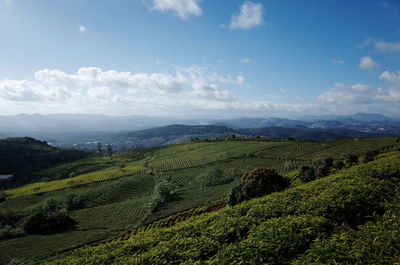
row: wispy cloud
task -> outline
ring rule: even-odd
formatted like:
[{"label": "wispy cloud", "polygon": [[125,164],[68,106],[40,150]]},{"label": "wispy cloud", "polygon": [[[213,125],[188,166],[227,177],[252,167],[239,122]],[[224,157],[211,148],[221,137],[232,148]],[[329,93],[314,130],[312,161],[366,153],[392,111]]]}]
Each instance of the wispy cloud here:
[{"label": "wispy cloud", "polygon": [[333,64],[344,64],[344,61],[342,59],[338,58],[333,58],[329,61]]},{"label": "wispy cloud", "polygon": [[372,38],[367,38],[367,40],[357,46],[358,48],[362,48],[370,46],[374,47],[376,52],[381,53],[400,53],[400,42],[392,42],[381,40],[376,40]]},{"label": "wispy cloud", "polygon": [[251,64],[255,63],[255,61],[249,58],[244,58],[239,61],[245,64]]},{"label": "wispy cloud", "polygon": [[[186,19],[190,16],[198,16],[202,15],[203,12],[199,4],[202,0],[151,0],[150,3],[150,7],[152,10],[156,10],[162,12],[167,12],[169,11],[174,13],[174,14],[182,19]],[[145,2],[146,3],[149,1]]]},{"label": "wispy cloud", "polygon": [[240,8],[240,12],[238,14],[234,14],[230,23],[229,27],[232,29],[236,29],[247,30],[264,24],[263,15],[263,5],[260,3],[256,3],[249,1],[245,1]]}]

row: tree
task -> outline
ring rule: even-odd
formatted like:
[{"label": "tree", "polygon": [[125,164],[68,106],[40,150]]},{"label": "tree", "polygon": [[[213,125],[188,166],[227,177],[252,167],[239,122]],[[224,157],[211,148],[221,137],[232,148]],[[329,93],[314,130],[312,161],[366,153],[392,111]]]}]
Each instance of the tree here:
[{"label": "tree", "polygon": [[339,170],[343,168],[345,165],[343,161],[341,160],[336,160],[333,165],[334,168]]},{"label": "tree", "polygon": [[316,179],[316,173],[314,168],[305,165],[301,167],[300,166],[299,172],[297,176],[300,180],[304,182],[308,182]]},{"label": "tree", "polygon": [[377,150],[371,150],[366,152],[363,158],[363,162],[365,163],[373,161],[375,158],[379,153],[379,151]]},{"label": "tree", "polygon": [[102,148],[102,144],[99,140],[99,142],[97,142],[97,153],[101,154],[103,152]]},{"label": "tree", "polygon": [[358,157],[354,155],[350,154],[346,156],[346,158],[345,162],[348,166],[352,166],[358,163]]},{"label": "tree", "polygon": [[26,218],[22,224],[22,228],[29,234],[48,234],[57,232],[65,230],[74,224],[73,220],[69,217],[67,212],[60,210],[56,210],[54,211],[42,211],[36,212]]},{"label": "tree", "polygon": [[113,154],[113,150],[111,145],[109,143],[108,145],[107,143],[106,148],[107,155],[112,156]]},{"label": "tree", "polygon": [[166,181],[162,181],[155,186],[153,194],[153,200],[150,205],[150,212],[154,212],[155,211],[161,206],[165,204],[173,199],[173,194],[176,187],[175,185]]},{"label": "tree", "polygon": [[0,191],[0,202],[2,202],[6,199],[6,195],[4,191]]},{"label": "tree", "polygon": [[324,166],[328,168],[329,169],[333,166],[334,160],[332,157],[328,157],[324,159]]},{"label": "tree", "polygon": [[229,194],[227,200],[228,204],[233,205],[239,203],[244,200],[262,196],[275,192],[280,191],[284,189],[289,186],[289,180],[286,178],[278,174],[275,169],[265,168],[260,168],[244,174],[241,178],[240,182],[235,186],[233,188]]}]

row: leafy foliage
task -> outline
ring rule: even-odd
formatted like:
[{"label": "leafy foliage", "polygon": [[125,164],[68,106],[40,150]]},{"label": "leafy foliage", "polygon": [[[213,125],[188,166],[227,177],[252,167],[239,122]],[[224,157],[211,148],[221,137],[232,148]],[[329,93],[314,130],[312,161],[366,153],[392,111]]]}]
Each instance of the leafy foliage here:
[{"label": "leafy foliage", "polygon": [[299,172],[297,176],[301,181],[305,182],[309,182],[316,179],[316,173],[314,168],[309,166],[302,166],[299,170]]},{"label": "leafy foliage", "polygon": [[150,205],[150,212],[154,212],[155,211],[160,207],[171,201],[173,198],[174,191],[176,187],[175,185],[166,181],[162,181],[155,186],[153,194],[153,199]]},{"label": "leafy foliage", "polygon": [[73,220],[69,217],[67,212],[58,209],[51,211],[41,211],[34,213],[26,218],[22,224],[23,229],[29,234],[48,234],[66,230],[74,224]]},{"label": "leafy foliage", "polygon": [[231,191],[228,196],[228,205],[234,205],[246,200],[253,198],[258,197],[282,190],[288,187],[289,183],[288,179],[279,175],[274,169],[264,168],[260,168],[244,174],[241,178],[241,182],[238,183]]}]

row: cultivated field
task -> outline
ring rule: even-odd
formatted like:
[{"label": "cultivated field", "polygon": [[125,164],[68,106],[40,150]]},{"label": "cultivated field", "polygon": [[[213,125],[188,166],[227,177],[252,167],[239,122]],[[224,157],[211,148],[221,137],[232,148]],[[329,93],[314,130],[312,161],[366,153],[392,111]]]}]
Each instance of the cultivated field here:
[{"label": "cultivated field", "polygon": [[[21,215],[27,215],[40,208],[50,199],[62,205],[67,194],[75,194],[83,202],[79,209],[71,210],[70,215],[77,223],[74,229],[70,231],[51,235],[27,235],[17,238],[0,240],[0,264],[16,256],[37,260],[84,245],[114,238],[129,231],[134,231],[142,225],[153,224],[157,227],[161,227],[180,219],[187,219],[180,212],[188,212],[187,216],[197,215],[193,212],[206,212],[207,205],[225,198],[237,179],[246,171],[262,167],[275,168],[280,174],[290,175],[302,165],[311,165],[315,160],[331,157],[338,159],[349,154],[360,155],[371,149],[390,150],[395,143],[395,138],[385,139],[364,139],[329,142],[263,141],[225,141],[203,142],[174,145],[141,152],[140,156],[135,153],[112,158],[106,157],[91,158],[50,168],[37,174],[47,177],[51,181],[30,184],[5,191],[8,196],[6,200],[0,204],[0,213],[12,212]],[[152,200],[155,185],[162,181],[167,181],[175,185],[175,199],[154,212],[149,213],[149,206]],[[213,169],[220,169],[224,175],[229,177],[229,181],[217,185],[205,186],[200,183],[198,176]],[[162,219],[170,216],[170,219]]]}]

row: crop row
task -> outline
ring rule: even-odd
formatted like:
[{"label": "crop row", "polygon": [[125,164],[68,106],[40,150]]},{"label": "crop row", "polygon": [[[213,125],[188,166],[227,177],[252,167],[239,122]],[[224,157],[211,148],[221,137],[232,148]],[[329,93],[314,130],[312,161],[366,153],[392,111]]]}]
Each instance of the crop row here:
[{"label": "crop row", "polygon": [[130,167],[111,169],[93,172],[66,179],[56,180],[53,181],[30,184],[14,189],[6,190],[6,194],[12,197],[16,197],[26,195],[51,191],[84,184],[101,181],[124,176],[134,174],[142,170],[142,167],[136,166],[132,166]]}]

